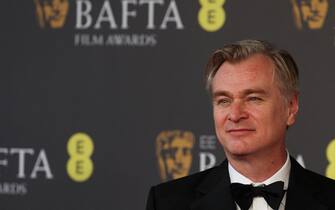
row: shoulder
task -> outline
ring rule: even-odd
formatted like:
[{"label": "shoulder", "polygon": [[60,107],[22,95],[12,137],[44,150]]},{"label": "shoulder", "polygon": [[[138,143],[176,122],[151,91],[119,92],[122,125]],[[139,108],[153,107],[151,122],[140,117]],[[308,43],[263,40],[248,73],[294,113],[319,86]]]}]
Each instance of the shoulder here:
[{"label": "shoulder", "polygon": [[217,166],[210,169],[200,172],[181,178],[163,183],[157,185],[152,187],[154,189],[156,196],[162,197],[177,196],[181,194],[187,194],[192,193],[207,176],[209,174],[215,173],[218,169],[221,166]]},{"label": "shoulder", "polygon": [[147,210],[160,209],[158,210],[172,209],[176,210],[183,209],[188,209],[190,204],[196,200],[201,195],[201,191],[206,188],[210,189],[217,184],[220,180],[225,179],[225,168],[227,168],[225,162],[220,165],[207,170],[190,175],[189,176],[159,184],[155,186],[151,187],[147,202]]},{"label": "shoulder", "polygon": [[300,207],[303,209],[335,209],[335,200],[333,199],[335,192],[335,181],[309,170],[304,168],[291,157],[291,169],[289,181],[289,186],[287,192],[287,201],[288,205],[294,207],[291,209],[301,209],[297,207]]},{"label": "shoulder", "polygon": [[319,202],[325,206],[331,207],[331,209],[335,208],[335,202],[334,198],[335,192],[335,180],[326,177],[306,169],[305,170],[305,174],[306,174],[304,178],[302,178],[303,181],[306,186],[306,191],[310,189],[312,193],[313,192],[314,196]]},{"label": "shoulder", "polygon": [[298,192],[304,193],[312,196],[309,198],[314,198],[321,203],[326,206],[330,206],[335,208],[335,202],[334,198],[335,192],[335,180],[326,177],[304,168],[298,164],[294,159],[292,162],[291,172],[292,178],[290,178],[289,188],[292,188],[293,191]]},{"label": "shoulder", "polygon": [[295,180],[293,181],[297,181],[305,186],[311,186],[317,188],[326,190],[327,189],[333,190],[335,193],[335,180],[331,179],[319,174],[312,171],[304,168],[292,158],[291,159],[291,165],[292,163],[291,169],[291,173],[293,173]]},{"label": "shoulder", "polygon": [[333,192],[334,194],[335,192],[335,180],[331,179],[319,174],[314,172],[307,169],[303,169],[305,170],[305,181],[310,183],[311,184],[318,186],[319,189],[324,192],[328,191],[328,190]]}]

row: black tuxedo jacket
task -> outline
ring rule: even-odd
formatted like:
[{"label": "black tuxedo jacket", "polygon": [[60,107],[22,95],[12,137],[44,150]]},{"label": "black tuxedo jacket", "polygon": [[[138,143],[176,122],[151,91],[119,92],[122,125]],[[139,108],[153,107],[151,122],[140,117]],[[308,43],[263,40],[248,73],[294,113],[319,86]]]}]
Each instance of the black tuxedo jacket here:
[{"label": "black tuxedo jacket", "polygon": [[[230,180],[228,172],[228,161],[226,160],[221,165],[205,171],[194,174],[190,176],[157,185],[151,188],[147,202],[147,210],[235,210],[236,206],[232,198],[230,191]],[[291,169],[286,200],[286,210],[335,210],[335,181],[312,172],[303,168],[291,157]]]}]

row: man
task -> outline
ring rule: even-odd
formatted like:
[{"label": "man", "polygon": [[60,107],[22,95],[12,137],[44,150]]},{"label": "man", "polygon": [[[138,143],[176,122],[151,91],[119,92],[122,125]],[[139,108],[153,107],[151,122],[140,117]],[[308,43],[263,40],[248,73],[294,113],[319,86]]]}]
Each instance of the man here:
[{"label": "man", "polygon": [[159,185],[151,188],[147,204],[147,210],[227,210],[236,209],[269,210],[326,209],[335,209],[335,181],[324,177],[302,168],[294,159],[289,157],[285,144],[285,135],[290,126],[294,124],[298,110],[298,70],[292,57],[284,50],[277,49],[267,42],[252,40],[244,40],[236,43],[227,45],[222,49],[215,52],[210,59],[206,71],[206,85],[212,97],[215,126],[217,137],[223,147],[227,160],[217,167],[196,174]]}]

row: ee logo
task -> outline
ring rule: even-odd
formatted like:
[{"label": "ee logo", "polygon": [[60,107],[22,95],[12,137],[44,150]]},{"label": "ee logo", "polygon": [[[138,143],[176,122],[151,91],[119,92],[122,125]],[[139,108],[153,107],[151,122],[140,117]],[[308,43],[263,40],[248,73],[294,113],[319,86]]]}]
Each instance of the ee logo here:
[{"label": "ee logo", "polygon": [[201,8],[198,14],[198,21],[201,27],[205,30],[209,32],[214,32],[220,29],[224,25],[226,18],[226,14],[224,8],[223,10],[223,6],[225,2],[225,0],[199,0],[200,2]]},{"label": "ee logo", "polygon": [[91,137],[84,133],[75,133],[75,134],[71,136],[68,142],[67,146],[67,150],[70,158],[67,162],[67,172],[70,178],[74,181],[79,182],[83,182],[88,180],[92,174],[93,172],[93,162],[90,157],[93,153],[94,149],[94,145],[92,140]]},{"label": "ee logo", "polygon": [[326,154],[327,158],[329,162],[329,164],[326,169],[326,176],[330,178],[335,179],[335,139],[333,139],[329,144],[327,147]]}]

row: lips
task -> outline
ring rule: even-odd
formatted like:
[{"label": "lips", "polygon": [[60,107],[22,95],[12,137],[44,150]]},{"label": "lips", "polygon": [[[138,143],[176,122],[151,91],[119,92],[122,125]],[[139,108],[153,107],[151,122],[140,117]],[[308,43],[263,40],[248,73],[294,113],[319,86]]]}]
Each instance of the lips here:
[{"label": "lips", "polygon": [[236,136],[246,135],[251,133],[255,131],[255,129],[249,128],[233,128],[235,129],[230,129],[226,130],[226,132],[232,135],[238,135]]},{"label": "lips", "polygon": [[255,129],[247,128],[239,128],[235,129],[228,129],[227,132],[236,132],[251,131],[255,131]]}]

